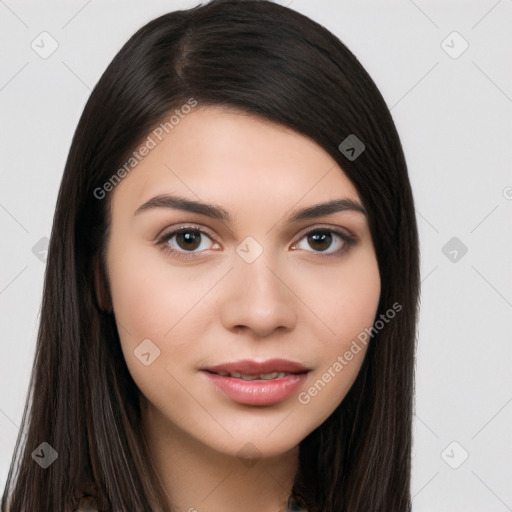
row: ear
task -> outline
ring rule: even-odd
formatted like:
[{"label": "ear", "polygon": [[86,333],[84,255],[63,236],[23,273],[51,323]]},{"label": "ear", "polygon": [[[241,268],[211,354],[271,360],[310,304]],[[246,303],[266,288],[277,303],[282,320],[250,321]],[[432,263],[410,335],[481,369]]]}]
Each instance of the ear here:
[{"label": "ear", "polygon": [[109,288],[108,281],[104,266],[99,255],[95,255],[93,259],[94,286],[96,302],[100,310],[105,313],[111,314],[113,311]]}]

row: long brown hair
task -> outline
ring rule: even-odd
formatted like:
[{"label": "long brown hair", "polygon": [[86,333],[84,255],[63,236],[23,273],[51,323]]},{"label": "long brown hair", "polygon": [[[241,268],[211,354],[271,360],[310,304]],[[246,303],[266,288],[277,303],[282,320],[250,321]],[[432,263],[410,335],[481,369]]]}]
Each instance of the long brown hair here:
[{"label": "long brown hair", "polygon": [[[372,336],[362,367],[347,396],[328,419],[300,443],[300,463],[293,490],[305,500],[312,512],[405,512],[411,509],[410,485],[416,327],[419,291],[419,248],[413,201],[403,150],[389,110],[372,79],[348,48],[328,30],[301,14],[266,0],[216,0],[192,9],[168,13],[146,24],[126,42],[97,83],[84,109],[72,141],[59,192],[49,247],[37,347],[26,406],[2,501],[2,511],[72,511],[83,494],[93,494],[101,511],[136,511],[169,510],[165,494],[151,463],[141,426],[138,390],[124,361],[113,316],[101,310],[94,287],[96,263],[104,273],[104,252],[109,230],[110,193],[102,200],[95,191],[110,179],[152,129],[192,97],[200,105],[226,106],[273,121],[311,138],[335,159],[355,186],[366,210],[381,275],[381,295],[376,319],[398,303],[402,307],[399,314]],[[45,441],[59,454],[56,460],[44,470],[31,455]],[[365,144],[364,151],[353,159],[338,146],[352,134]],[[99,287],[108,288],[104,274]]]}]

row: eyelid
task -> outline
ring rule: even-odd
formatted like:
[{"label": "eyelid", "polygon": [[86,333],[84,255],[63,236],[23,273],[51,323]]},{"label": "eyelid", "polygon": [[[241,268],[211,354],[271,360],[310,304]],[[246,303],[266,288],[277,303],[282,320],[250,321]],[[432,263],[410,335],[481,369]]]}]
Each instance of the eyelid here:
[{"label": "eyelid", "polygon": [[192,223],[185,223],[179,225],[170,227],[168,226],[157,235],[155,243],[162,251],[163,249],[165,255],[172,255],[172,257],[185,261],[190,261],[199,256],[202,251],[198,252],[190,252],[177,250],[169,246],[168,241],[177,234],[182,231],[197,231],[211,239],[213,243],[217,243],[212,235],[210,235],[208,230]]},{"label": "eyelid", "polygon": [[[155,241],[157,242],[168,235],[173,234],[177,231],[188,228],[204,233],[213,239],[216,237],[210,230],[203,225],[192,223],[186,223],[171,226],[168,226],[159,232],[159,234],[155,237]],[[345,236],[356,239],[358,238],[352,231],[345,227],[329,225],[330,224],[313,224],[315,225],[303,228],[297,236],[297,240],[299,240],[307,234],[313,231],[320,230],[328,230],[337,233],[341,231]]]},{"label": "eyelid", "polygon": [[304,228],[297,236],[297,242],[301,239],[306,235],[312,232],[325,230],[339,235],[343,237],[354,239],[355,242],[357,239],[357,237],[352,231],[347,228],[339,226],[335,226],[327,224],[317,224]]},{"label": "eyelid", "polygon": [[198,231],[204,234],[213,239],[216,236],[211,233],[209,229],[201,225],[193,223],[184,223],[171,226],[168,226],[159,232],[159,233],[155,238],[155,242],[160,242],[163,238],[167,238],[171,235],[181,230],[188,229]]},{"label": "eyelid", "polygon": [[308,235],[318,232],[328,232],[342,239],[343,244],[341,248],[332,252],[309,250],[304,251],[315,258],[339,258],[349,251],[353,246],[357,244],[359,240],[349,229],[338,226],[322,225],[314,225],[316,226],[305,228],[297,237],[297,241],[293,243],[291,247],[296,250],[299,243]]}]

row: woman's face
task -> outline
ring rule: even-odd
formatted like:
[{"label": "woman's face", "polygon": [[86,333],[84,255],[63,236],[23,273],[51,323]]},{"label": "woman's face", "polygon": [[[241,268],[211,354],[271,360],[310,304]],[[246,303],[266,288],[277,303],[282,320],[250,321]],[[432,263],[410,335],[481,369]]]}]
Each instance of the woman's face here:
[{"label": "woman's face", "polygon": [[[380,296],[380,278],[367,220],[357,206],[361,203],[355,188],[334,160],[314,142],[288,129],[234,111],[196,108],[159,139],[153,132],[145,142],[149,152],[112,191],[111,229],[107,251],[107,270],[114,313],[127,366],[141,392],[146,409],[169,434],[237,457],[249,448],[260,456],[273,456],[291,449],[324,421],[344,399],[361,366],[367,348],[356,337],[372,326]],[[213,206],[190,207],[176,202],[175,198]],[[334,201],[342,201],[337,208],[311,208]]]}]

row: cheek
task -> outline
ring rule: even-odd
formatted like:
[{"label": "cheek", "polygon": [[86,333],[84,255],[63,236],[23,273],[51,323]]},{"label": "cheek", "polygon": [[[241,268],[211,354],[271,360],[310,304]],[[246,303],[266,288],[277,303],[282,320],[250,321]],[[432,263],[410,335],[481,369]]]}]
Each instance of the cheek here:
[{"label": "cheek", "polygon": [[119,331],[122,341],[139,342],[146,338],[162,339],[185,314],[198,291],[188,287],[183,274],[162,262],[162,257],[154,247],[125,247],[121,250],[113,245],[115,249],[110,252],[109,279],[115,316],[120,326]]},{"label": "cheek", "polygon": [[120,327],[119,332],[120,336],[125,339],[130,338],[134,343],[138,340],[157,336],[162,328],[160,325],[164,307],[168,308],[171,305],[164,303],[161,299],[161,292],[162,284],[150,267],[140,265],[126,257],[110,274],[110,283],[115,317]]},{"label": "cheek", "polygon": [[174,381],[168,372],[169,360],[181,360],[180,343],[174,343],[170,347],[168,341],[172,335],[172,329],[186,313],[185,308],[188,301],[183,295],[183,289],[176,293],[176,282],[166,275],[166,267],[156,261],[154,248],[151,252],[140,248],[131,250],[129,246],[120,250],[112,250],[109,255],[109,280],[115,319],[123,353],[129,372],[143,395],[150,398],[155,404],[160,400],[170,401],[183,400],[178,387],[172,385]]},{"label": "cheek", "polygon": [[321,338],[327,340],[328,345],[343,347],[349,338],[356,336],[367,327],[371,326],[374,320],[380,297],[380,276],[377,262],[373,251],[360,251],[353,254],[346,264],[334,265],[316,268],[314,272],[303,274],[306,278],[302,281],[300,295],[310,310],[320,321],[316,323],[320,328],[319,335],[323,332]]},{"label": "cheek", "polygon": [[[216,276],[201,278],[164,262],[161,254],[152,247],[117,247],[112,243],[113,250],[109,253],[109,279],[115,318],[123,352],[129,369],[142,391],[145,387],[146,375],[150,375],[151,384],[157,387],[161,378],[169,386],[169,376],[166,370],[170,368],[173,373],[182,371],[174,362],[180,361],[186,364],[194,354],[190,349],[190,341],[198,336],[198,315],[201,310],[202,300],[214,283]],[[155,347],[145,341],[149,348],[159,355],[149,367],[143,366],[137,356],[142,342],[148,338]]]},{"label": "cheek", "polygon": [[381,287],[377,261],[372,251],[360,251],[345,265],[334,266],[315,273],[315,279],[304,283],[303,294],[309,301],[308,305],[320,320],[311,324],[316,326],[314,333],[317,343],[316,352],[318,365],[299,397],[299,402],[306,407],[317,426],[323,422],[342,401],[348,392],[359,372],[371,338],[364,331],[372,327],[379,303]]}]

